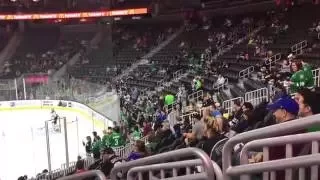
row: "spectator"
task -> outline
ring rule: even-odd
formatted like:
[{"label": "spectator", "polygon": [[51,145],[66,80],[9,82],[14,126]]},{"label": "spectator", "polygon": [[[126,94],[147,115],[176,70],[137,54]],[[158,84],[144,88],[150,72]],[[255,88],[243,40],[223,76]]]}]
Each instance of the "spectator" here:
[{"label": "spectator", "polygon": [[195,115],[193,118],[194,124],[192,128],[192,132],[190,133],[184,133],[183,136],[185,137],[185,141],[187,145],[196,144],[203,138],[205,125],[204,126],[204,122],[200,120],[200,116],[199,115]]},{"label": "spectator", "polygon": [[272,104],[268,106],[268,109],[272,111],[276,119],[277,123],[281,123],[292,120],[296,119],[297,116],[299,111],[299,105],[289,96],[283,96],[277,100]]},{"label": "spectator", "polygon": [[252,104],[249,102],[244,102],[242,106],[242,111],[245,112],[249,111],[253,111],[253,109],[254,109]]},{"label": "spectator", "polygon": [[84,147],[85,145],[85,149],[87,156],[91,156],[92,150],[92,140],[90,136],[87,136],[86,138],[86,142],[82,142],[83,144]]},{"label": "spectator", "polygon": [[108,127],[108,130],[104,130],[103,133],[104,134],[102,140],[102,147],[109,147],[109,143],[108,145],[109,141],[109,139],[112,133],[112,128],[110,127]]},{"label": "spectator", "polygon": [[152,130],[151,124],[149,122],[145,121],[143,123],[143,136],[147,136]]},{"label": "spectator", "polygon": [[94,139],[93,142],[96,142],[101,140],[100,136],[98,135],[96,131],[94,131],[93,134]]},{"label": "spectator", "polygon": [[170,113],[168,115],[167,119],[170,126],[170,129],[174,135],[176,134],[174,128],[175,124],[177,124],[177,111],[175,106]]},{"label": "spectator", "polygon": [[283,63],[282,63],[280,72],[285,76],[286,76],[286,77],[291,75],[291,71],[290,66],[291,66],[290,61],[287,60],[283,60]]},{"label": "spectator", "polygon": [[214,121],[209,121],[206,123],[205,134],[206,138],[207,136],[207,140],[204,141],[203,147],[202,149],[210,156],[212,148],[213,148],[216,143],[222,139],[226,138],[224,137],[226,136],[222,135],[219,129],[219,125],[216,120],[212,120]]},{"label": "spectator", "polygon": [[[296,101],[299,105],[299,116],[302,117],[306,117],[314,115],[320,113],[320,108],[318,100],[320,99],[320,95],[315,92],[313,92],[310,90],[306,88],[298,90],[298,91],[295,95],[295,99]],[[319,126],[315,126],[308,129],[309,132],[320,131],[320,127]]]},{"label": "spectator", "polygon": [[148,154],[147,149],[146,151],[145,143],[142,141],[138,140],[135,142],[134,151],[130,153],[128,157],[128,161],[136,160],[147,156]]},{"label": "spectator", "polygon": [[243,112],[242,109],[241,102],[237,100],[235,102],[234,100],[233,109],[233,117],[232,119],[229,123],[230,127],[231,127],[236,124],[239,120],[240,118],[241,120]]},{"label": "spectator", "polygon": [[140,140],[142,137],[141,132],[138,126],[135,126],[133,129],[132,135],[132,139],[135,141]]},{"label": "spectator", "polygon": [[313,76],[311,68],[308,64],[304,64],[300,61],[294,61],[296,62],[292,62],[291,67],[294,74],[292,75],[291,80],[290,92],[293,93],[297,92],[298,89],[306,87],[309,88],[313,88],[314,84]]},{"label": "spectator", "polygon": [[97,169],[102,171],[105,175],[107,177],[109,177],[110,173],[113,168],[114,167],[126,161],[121,157],[116,155],[112,148],[106,147],[108,148],[103,149],[101,153],[102,155],[102,159]]},{"label": "spectator", "polygon": [[110,147],[117,147],[124,146],[125,144],[124,138],[123,137],[120,133],[120,129],[119,127],[115,127],[111,135],[110,136],[109,141]]},{"label": "spectator", "polygon": [[80,161],[79,159],[76,163],[76,173],[75,171],[76,174],[85,172],[86,171],[84,167],[84,161],[80,159]]},{"label": "spectator", "polygon": [[99,159],[100,157],[100,149],[101,149],[103,145],[100,137],[99,139],[98,139],[94,142],[92,144],[92,152],[94,159]]}]

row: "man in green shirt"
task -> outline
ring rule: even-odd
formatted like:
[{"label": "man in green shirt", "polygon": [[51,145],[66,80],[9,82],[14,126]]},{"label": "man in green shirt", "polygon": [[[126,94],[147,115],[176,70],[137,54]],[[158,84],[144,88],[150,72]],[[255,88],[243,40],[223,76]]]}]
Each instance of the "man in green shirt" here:
[{"label": "man in green shirt", "polygon": [[112,129],[111,127],[108,127],[108,130],[105,130],[103,131],[104,135],[102,138],[102,147],[105,148],[110,146],[109,142],[110,138],[111,135],[113,130]]},{"label": "man in green shirt", "polygon": [[174,103],[175,99],[174,95],[170,94],[169,94],[165,96],[165,105],[170,105]]},{"label": "man in green shirt", "polygon": [[102,143],[101,139],[99,139],[95,141],[92,145],[92,151],[94,159],[99,159],[100,157],[100,151],[102,147]]},{"label": "man in green shirt", "polygon": [[109,141],[110,147],[117,147],[124,146],[125,144],[124,138],[123,137],[120,133],[120,129],[119,127],[115,127],[111,135],[110,136]]},{"label": "man in green shirt", "polygon": [[132,137],[134,141],[139,140],[142,138],[141,132],[138,126],[135,126],[132,133]]}]

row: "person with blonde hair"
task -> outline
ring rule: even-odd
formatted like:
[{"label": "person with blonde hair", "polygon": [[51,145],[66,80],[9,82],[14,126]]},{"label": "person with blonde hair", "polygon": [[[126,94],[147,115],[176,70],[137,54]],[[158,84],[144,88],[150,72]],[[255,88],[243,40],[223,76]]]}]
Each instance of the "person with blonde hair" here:
[{"label": "person with blonde hair", "polygon": [[226,138],[222,133],[222,131],[220,127],[219,122],[216,120],[211,120],[213,121],[208,121],[205,126],[205,135],[207,139],[207,140],[204,141],[202,149],[210,156],[211,151],[215,144],[221,140],[225,138]]}]

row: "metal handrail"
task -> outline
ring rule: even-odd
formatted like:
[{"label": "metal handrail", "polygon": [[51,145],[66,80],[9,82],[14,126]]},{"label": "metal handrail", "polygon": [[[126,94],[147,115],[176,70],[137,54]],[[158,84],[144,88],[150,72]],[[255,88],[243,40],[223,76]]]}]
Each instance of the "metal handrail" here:
[{"label": "metal handrail", "polygon": [[[216,176],[218,180],[222,180],[222,176],[221,172],[217,167],[211,160],[209,156],[202,150],[197,148],[186,148],[178,150],[177,150],[148,157],[125,163],[123,163],[113,168],[110,174],[111,179],[113,180],[117,179],[117,174],[121,172],[122,173],[124,174],[134,168],[141,166],[144,166],[151,167],[146,165],[158,164],[178,158],[184,158],[196,156],[197,158],[201,160],[202,164],[203,167],[207,175],[207,179],[214,179]],[[183,162],[179,164],[183,166]],[[131,171],[133,171],[138,169],[134,169]]]},{"label": "metal handrail", "polygon": [[[312,133],[307,133],[303,134],[291,135],[279,137],[270,138],[255,140],[248,143],[244,146],[241,152],[240,157],[240,163],[241,165],[250,163],[247,161],[249,160],[248,153],[251,149],[263,148],[263,161],[268,161],[269,159],[269,147],[274,146],[282,146],[286,145],[286,158],[292,158],[292,154],[288,152],[292,152],[292,145],[295,144],[299,144],[303,143],[307,146],[304,147],[310,146],[306,143],[312,142],[312,154],[320,153],[319,152],[319,148],[320,133],[318,132],[314,132]],[[314,179],[318,179],[318,169],[317,167],[315,168],[311,168],[311,173]],[[249,176],[245,175],[241,177],[241,180],[250,180]],[[292,170],[286,171],[287,176],[292,176]],[[264,176],[268,177],[269,176],[269,172],[264,172]],[[304,169],[300,167],[299,171],[304,171]],[[298,152],[302,155],[307,152]],[[273,177],[274,176],[275,176],[274,172],[271,172]],[[304,149],[301,150],[304,151]]]},{"label": "metal handrail", "polygon": [[308,43],[307,40],[304,40],[300,42],[295,44],[292,46],[291,45],[291,50],[294,55],[298,55],[302,54],[303,51],[302,50],[307,47]]},{"label": "metal handrail", "polygon": [[270,59],[265,60],[265,64],[268,65],[269,65],[278,61],[281,60],[281,53],[278,53],[274,55],[269,58]]},{"label": "metal handrail", "polygon": [[[237,135],[231,138],[225,145],[223,149],[223,170],[224,180],[231,180],[231,175],[237,173],[238,169],[234,170],[230,170],[237,168],[232,166],[232,154],[234,146],[240,143],[244,143],[258,139],[260,139],[279,136],[287,132],[287,134],[299,131],[315,125],[320,125],[320,114],[315,115],[283,123],[275,125],[246,132]],[[254,172],[262,168],[260,166],[252,165],[246,165],[242,168],[247,168],[249,167],[253,169],[246,173]],[[263,162],[266,164],[271,164],[268,162]],[[284,159],[280,161],[285,161]],[[276,164],[271,163],[272,165]]]},{"label": "metal handrail", "polygon": [[183,69],[179,69],[181,70],[177,70],[177,71],[173,73],[173,76],[174,80],[178,80],[178,79],[183,73]]},{"label": "metal handrail", "polygon": [[238,100],[242,103],[244,102],[244,98],[242,97],[238,97],[236,98],[235,98],[224,101],[222,105],[223,109],[228,110],[226,111],[230,114],[232,111],[232,107],[234,103],[234,101]]},{"label": "metal handrail", "polygon": [[267,101],[268,102],[270,97],[269,96],[269,92],[268,88],[261,88],[259,89],[245,93],[245,97],[244,98],[245,102],[250,102],[253,106],[254,104],[254,106],[259,104],[264,101]]},{"label": "metal handrail", "polygon": [[317,88],[318,87],[320,86],[320,68],[319,68],[312,70],[312,71],[314,78],[314,84]]},{"label": "metal handrail", "polygon": [[198,90],[200,91],[197,91],[193,93],[192,92],[189,96],[188,94],[188,99],[191,100],[196,100],[196,102],[198,102],[200,97],[203,98],[203,90]]},{"label": "metal handrail", "polygon": [[183,121],[185,121],[185,118],[188,117],[191,124],[195,124],[192,122],[192,116],[200,113],[197,112],[196,111],[186,114],[180,116],[180,119]]},{"label": "metal handrail", "polygon": [[97,170],[92,170],[94,171],[89,171],[85,172],[72,175],[63,177],[58,179],[59,180],[75,180],[87,178],[91,177],[95,177],[99,180],[107,180],[107,179],[103,173],[101,171]]},{"label": "metal handrail", "polygon": [[281,60],[281,53],[278,53],[265,60],[265,63],[268,67],[269,65],[269,70],[271,70],[272,66],[276,64],[277,62]]},{"label": "metal handrail", "polygon": [[240,77],[238,78],[244,78],[249,77],[252,72],[254,72],[254,66],[249,66],[251,67],[247,67],[246,69],[240,71],[238,76]]}]

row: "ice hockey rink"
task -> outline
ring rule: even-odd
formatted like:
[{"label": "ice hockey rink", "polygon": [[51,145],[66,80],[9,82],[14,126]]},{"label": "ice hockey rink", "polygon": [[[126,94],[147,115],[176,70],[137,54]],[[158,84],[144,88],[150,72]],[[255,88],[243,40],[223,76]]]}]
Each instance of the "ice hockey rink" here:
[{"label": "ice hockey rink", "polygon": [[[27,175],[31,178],[44,169],[48,169],[46,136],[44,127],[46,121],[51,119],[51,110],[47,109],[37,110],[2,111],[0,111],[0,180],[14,180],[23,175]],[[92,132],[97,130],[98,134],[102,134],[102,129],[95,127],[90,119],[86,119],[75,112],[68,112],[61,110],[55,110],[60,117],[66,117],[67,122],[68,145],[70,162],[76,160],[78,155],[85,156],[85,151],[82,142],[85,138],[88,135],[92,136]],[[60,168],[62,164],[66,162],[65,139],[63,122],[61,119],[61,133],[56,133],[52,128],[52,124],[49,122],[49,132],[52,170]]]}]

